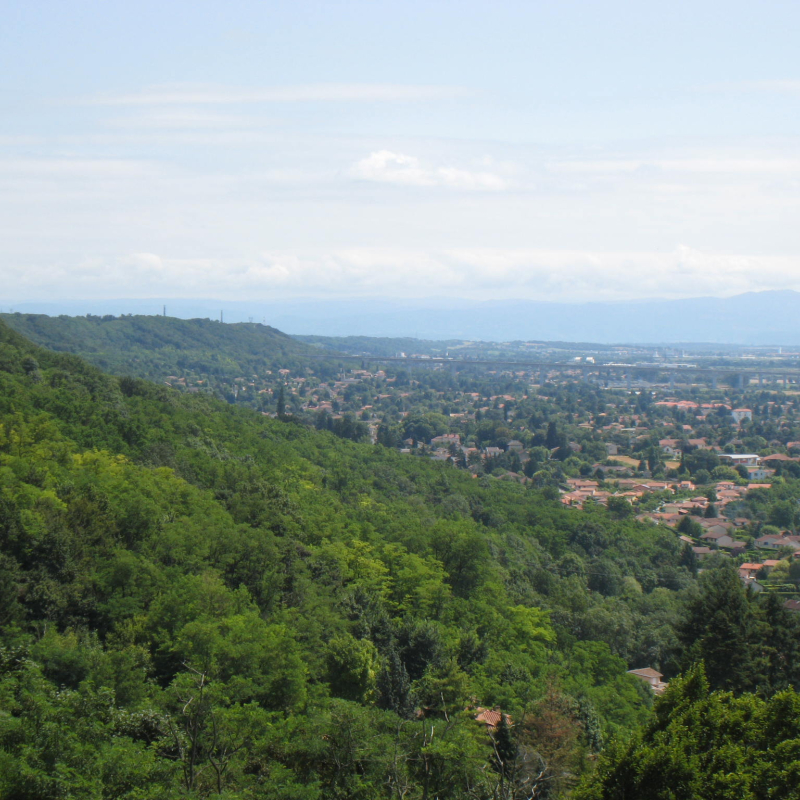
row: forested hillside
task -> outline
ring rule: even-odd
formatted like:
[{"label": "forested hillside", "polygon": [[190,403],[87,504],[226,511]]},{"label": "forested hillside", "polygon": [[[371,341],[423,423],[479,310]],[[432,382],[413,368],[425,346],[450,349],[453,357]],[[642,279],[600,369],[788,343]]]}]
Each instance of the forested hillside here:
[{"label": "forested hillside", "polygon": [[[579,511],[560,507],[553,490],[540,491],[355,442],[195,394],[183,394],[139,379],[109,377],[75,356],[43,350],[0,323],[0,798],[80,797],[381,798],[554,797],[570,788],[610,739],[628,736],[649,718],[650,690],[625,670],[650,665],[670,675],[714,646],[696,611],[710,591],[697,591],[692,556],[672,531],[619,518],[602,507]],[[786,652],[773,636],[773,659],[756,665],[784,681]],[[758,611],[745,618],[759,635],[781,630]],[[475,717],[492,706],[507,715],[492,732]],[[692,652],[685,631],[696,624],[701,648]],[[745,642],[753,653],[764,649],[754,632]]]},{"label": "forested hillside", "polygon": [[[477,482],[445,465],[419,463],[382,448],[361,446],[201,397],[181,394],[139,380],[109,378],[73,356],[48,353],[3,327],[0,359],[2,399],[3,697],[4,793],[52,797],[79,786],[113,786],[114,797],[136,790],[210,792],[230,786],[243,793],[268,784],[281,796],[379,796],[399,783],[460,797],[491,778],[491,742],[470,709],[495,704],[520,717],[544,702],[570,732],[569,758],[580,760],[606,736],[636,726],[647,709],[646,694],[626,672],[626,659],[650,658],[653,648],[668,657],[671,640],[653,642],[636,620],[672,613],[672,590],[692,580],[674,536],[612,521],[605,513],[574,515],[517,485]],[[626,633],[607,631],[613,617]]]},{"label": "forested hillside", "polygon": [[33,342],[57,351],[75,353],[108,372],[133,375],[159,381],[171,374],[202,373],[212,380],[216,377],[230,378],[283,367],[298,367],[317,351],[270,326],[253,323],[224,324],[206,319],[183,320],[158,316],[93,316],[77,317],[18,314],[0,314],[0,319]]}]

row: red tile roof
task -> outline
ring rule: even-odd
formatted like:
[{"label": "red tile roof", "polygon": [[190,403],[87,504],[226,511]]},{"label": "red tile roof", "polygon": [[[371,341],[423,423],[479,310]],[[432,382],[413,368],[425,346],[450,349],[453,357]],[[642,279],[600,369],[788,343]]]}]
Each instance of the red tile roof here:
[{"label": "red tile roof", "polygon": [[651,668],[640,668],[642,669],[629,670],[628,673],[642,677],[649,678],[659,678],[663,677],[663,674]]},{"label": "red tile roof", "polygon": [[479,713],[475,716],[475,721],[485,724],[489,730],[494,730],[500,723],[501,719],[505,718],[507,724],[511,725],[511,717],[496,709],[488,709],[479,707],[475,710]]}]

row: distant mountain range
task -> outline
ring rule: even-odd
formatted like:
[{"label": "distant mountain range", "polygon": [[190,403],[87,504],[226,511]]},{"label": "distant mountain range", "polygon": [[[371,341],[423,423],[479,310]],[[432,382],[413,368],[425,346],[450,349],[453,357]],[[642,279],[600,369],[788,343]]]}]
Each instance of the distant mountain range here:
[{"label": "distant mountain range", "polygon": [[[532,340],[610,343],[708,343],[758,345],[800,345],[800,292],[784,290],[746,293],[727,298],[704,297],[678,300],[645,300],[620,302],[558,303],[529,300],[484,301],[460,300],[452,298],[392,299],[382,297],[347,299],[296,299],[284,301],[227,301],[176,299],[69,301],[54,303],[26,302],[11,307],[21,313],[70,314],[159,314],[165,305],[169,317],[219,319],[222,312],[225,322],[253,321],[267,324],[291,334],[352,335],[496,341]],[[3,302],[2,311],[10,307]]]}]

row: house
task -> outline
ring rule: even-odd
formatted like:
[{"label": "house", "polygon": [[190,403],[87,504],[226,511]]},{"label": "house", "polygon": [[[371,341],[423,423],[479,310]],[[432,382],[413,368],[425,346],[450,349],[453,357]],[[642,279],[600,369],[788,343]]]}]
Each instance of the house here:
[{"label": "house", "polygon": [[701,518],[697,520],[699,526],[703,527],[706,532],[723,532],[728,531],[733,527],[733,523],[728,520],[713,518]]},{"label": "house", "polygon": [[732,549],[735,543],[733,538],[725,531],[719,532],[713,532],[709,531],[700,537],[703,541],[714,544],[718,547],[726,549]]},{"label": "house", "polygon": [[433,447],[447,447],[451,444],[460,445],[460,435],[456,433],[448,433],[432,438],[429,444]]},{"label": "house", "polygon": [[505,452],[502,448],[490,446],[485,448],[484,448],[483,452],[486,458],[496,457],[501,455]]},{"label": "house", "polygon": [[740,424],[744,419],[752,420],[752,410],[747,408],[739,408],[731,410],[731,416],[735,424]]},{"label": "house", "polygon": [[711,548],[707,546],[693,546],[692,550],[697,559],[700,560],[709,556],[713,552]]},{"label": "house", "polygon": [[[633,481],[633,485],[629,487],[636,491],[650,492],[665,491],[667,490],[672,491],[670,484],[666,482],[654,481],[639,482]],[[620,481],[620,486],[622,486],[622,481]]]},{"label": "house", "polygon": [[738,571],[740,577],[745,580],[749,580],[755,578],[756,573],[765,565],[758,563],[745,563],[739,566]]},{"label": "house", "polygon": [[760,459],[757,454],[732,454],[720,453],[719,458],[721,462],[726,463],[734,467],[741,465],[747,467],[759,467]]},{"label": "house", "polygon": [[508,442],[506,450],[510,452],[522,453],[524,449],[524,445],[520,441],[516,440],[512,440]]},{"label": "house", "polygon": [[598,482],[594,480],[569,478],[566,482],[570,487],[576,490],[583,489],[595,489],[599,487]]},{"label": "house", "polygon": [[475,709],[476,712],[475,721],[484,725],[489,732],[494,732],[497,728],[503,718],[508,726],[513,725],[511,716],[503,713],[498,707],[490,709],[479,707]]},{"label": "house", "polygon": [[783,605],[784,608],[788,610],[796,613],[800,613],[800,599],[791,598],[786,600]]},{"label": "house", "polygon": [[670,456],[679,457],[681,453],[680,443],[679,440],[673,439],[663,439],[659,441],[659,445],[664,453]]},{"label": "house", "polygon": [[619,445],[609,442],[608,441],[605,445],[608,456],[615,456],[619,454]]},{"label": "house", "polygon": [[649,667],[640,669],[628,670],[628,673],[646,682],[651,687],[655,694],[660,695],[664,692],[668,685],[662,681],[663,674]]},{"label": "house", "polygon": [[763,549],[778,550],[784,547],[789,547],[796,548],[797,541],[800,537],[791,536],[780,534],[782,535],[768,535],[762,536],[755,540],[756,546]]}]

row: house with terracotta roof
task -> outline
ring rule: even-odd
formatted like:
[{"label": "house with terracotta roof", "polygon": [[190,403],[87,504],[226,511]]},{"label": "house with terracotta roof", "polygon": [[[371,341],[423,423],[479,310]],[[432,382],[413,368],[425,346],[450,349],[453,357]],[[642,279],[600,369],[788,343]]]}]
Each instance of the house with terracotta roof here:
[{"label": "house with terracotta roof", "polygon": [[765,565],[758,563],[745,563],[739,566],[738,571],[740,578],[747,580],[754,579],[757,572]]},{"label": "house with terracotta roof", "polygon": [[490,733],[495,731],[503,718],[506,723],[510,727],[513,723],[512,719],[509,714],[505,714],[498,708],[489,709],[481,707],[475,709],[476,714],[474,718],[476,722],[483,724]]},{"label": "house with terracotta roof", "polygon": [[726,519],[714,518],[698,518],[697,523],[708,532],[714,532],[729,531],[734,527],[732,522]]},{"label": "house with terracotta roof", "polygon": [[663,694],[668,684],[662,681],[663,674],[649,667],[640,669],[628,670],[628,673],[646,682],[652,688],[653,692],[657,695]]},{"label": "house with terracotta roof", "polygon": [[659,445],[664,453],[669,456],[678,457],[681,453],[680,441],[676,439],[663,439],[659,441]]}]

